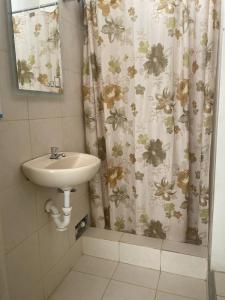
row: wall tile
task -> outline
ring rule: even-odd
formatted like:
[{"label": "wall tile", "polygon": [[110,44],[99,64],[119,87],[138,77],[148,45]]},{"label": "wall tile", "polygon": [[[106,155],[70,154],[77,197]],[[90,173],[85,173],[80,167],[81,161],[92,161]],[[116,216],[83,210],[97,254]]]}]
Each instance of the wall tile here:
[{"label": "wall tile", "polygon": [[84,236],[93,238],[107,240],[112,241],[119,242],[123,233],[116,231],[108,230],[99,228],[91,227],[85,232]]},{"label": "wall tile", "polygon": [[61,106],[62,96],[57,95],[53,95],[45,93],[40,94],[40,93],[34,94],[36,93],[33,94],[28,96],[28,107],[29,119],[34,119],[49,118],[60,117],[61,115]]},{"label": "wall tile", "polygon": [[208,248],[200,245],[195,245],[186,243],[174,242],[176,241],[163,240],[162,246],[162,250],[166,250],[172,252],[176,252],[185,254],[195,256],[206,258],[208,257]]},{"label": "wall tile", "polygon": [[146,247],[129,244],[127,244],[120,242],[119,248],[120,250],[120,262],[126,263],[134,265],[153,269],[160,270],[160,250]]},{"label": "wall tile", "polygon": [[82,54],[83,34],[80,28],[75,28],[75,26],[70,22],[64,19],[62,24],[61,25],[62,40],[61,43],[62,49],[63,69],[68,70],[81,74],[82,66]]},{"label": "wall tile", "polygon": [[73,245],[69,250],[68,253],[70,261],[70,266],[72,269],[80,258],[82,254],[82,238],[79,238]]},{"label": "wall tile", "polygon": [[2,104],[4,116],[4,120],[17,120],[28,119],[27,100],[26,92],[21,92],[17,89],[16,84],[13,78],[14,71],[12,65],[12,60],[10,55],[5,52],[0,51],[0,76],[1,80],[0,83],[0,87],[2,99]]},{"label": "wall tile", "polygon": [[161,249],[162,244],[162,240],[160,239],[153,238],[131,234],[124,233],[121,238],[120,241],[123,243],[131,244],[146,247],[158,249]]},{"label": "wall tile", "polygon": [[61,232],[57,231],[54,223],[52,222],[46,225],[42,228],[40,230],[38,234],[39,234],[40,248],[41,262],[42,272],[43,275],[47,273],[57,262],[60,258],[62,258],[65,253],[69,248],[69,244],[68,233],[67,231]]},{"label": "wall tile", "polygon": [[80,116],[81,117],[76,117],[62,118],[62,130],[63,146],[63,150],[66,151],[73,152],[71,151],[80,152],[85,152],[85,147],[84,130],[84,126],[82,117]]},{"label": "wall tile", "polygon": [[[1,224],[0,222],[0,299],[2,299],[6,298],[7,290],[8,290],[7,286],[6,273],[5,264],[4,249],[3,238]],[[0,219],[1,221],[1,217]]]},{"label": "wall tile", "polygon": [[84,217],[88,214],[90,213],[89,196],[88,190],[88,186],[87,184],[83,184],[78,186],[76,192],[72,193],[71,194],[71,203],[73,208],[72,213],[72,218],[75,219],[76,222],[78,222]]},{"label": "wall tile", "polygon": [[45,299],[46,299],[51,295],[58,285],[59,285],[70,270],[70,263],[69,256],[67,253],[62,259],[58,261],[58,262],[45,276],[43,280],[44,282],[44,289]]},{"label": "wall tile", "polygon": [[98,257],[105,259],[116,261],[119,261],[119,242],[107,240],[103,240],[95,238],[92,238],[84,235],[82,238],[83,248],[83,253],[87,255]]},{"label": "wall tile", "polygon": [[187,255],[171,252],[166,251],[162,251],[161,256],[161,270],[163,271],[191,277],[206,280],[208,272],[208,260],[205,258]]},{"label": "wall tile", "polygon": [[42,287],[40,281],[41,274],[40,271],[39,255],[38,250],[38,238],[36,233],[27,240],[12,251],[6,256],[7,262],[7,267],[8,283],[10,295],[10,300],[22,300],[26,299],[33,300],[43,300]]},{"label": "wall tile", "polygon": [[30,123],[31,142],[32,152],[32,156],[35,157],[50,153],[50,148],[51,146],[55,146],[59,147],[59,150],[62,150],[62,131],[61,122],[60,118],[55,118],[51,119],[47,119],[31,120]]},{"label": "wall tile", "polygon": [[45,275],[43,280],[44,284],[44,290],[45,298],[47,299],[53,292],[62,281],[66,275],[74,266],[78,261],[80,258],[82,254],[82,246],[81,239],[79,239],[66,253],[50,271]]},{"label": "wall tile", "polygon": [[[82,78],[80,73],[75,73],[71,71],[65,69],[64,74],[64,92],[62,96],[62,101],[60,102],[61,106],[62,116],[66,117],[73,116],[79,116],[79,117],[83,115],[83,104],[81,100],[82,98]],[[73,80],[70,79],[73,78]]]},{"label": "wall tile", "polygon": [[216,293],[218,296],[222,296],[225,297],[225,273],[215,272],[215,279]]},{"label": "wall tile", "polygon": [[[47,200],[51,199],[55,200],[55,203],[58,204],[59,194],[57,190],[58,189],[53,189],[35,186],[36,197],[37,215],[37,216],[38,227],[40,228],[41,227],[49,222],[50,222],[51,218],[48,213],[45,212],[45,204]],[[62,195],[60,192],[60,196]]]},{"label": "wall tile", "polygon": [[75,28],[79,28],[81,27],[83,23],[83,19],[82,14],[83,16],[82,7],[77,1],[70,1],[66,2],[60,1],[60,16],[62,19],[61,23],[62,21],[63,23],[63,19],[66,20],[74,25]]},{"label": "wall tile", "polygon": [[6,1],[0,1],[0,29],[1,27],[0,34],[0,50],[7,50],[8,48],[8,34],[7,36],[8,30],[8,21],[7,16],[8,16],[7,12]]},{"label": "wall tile", "polygon": [[0,120],[0,163],[1,167],[0,178],[0,190],[2,190],[11,187],[12,185],[19,184],[24,181],[24,177],[21,172],[21,164],[31,158],[31,150],[29,134],[29,126],[28,121],[6,121]]},{"label": "wall tile", "polygon": [[[73,230],[62,233],[57,232],[49,217],[44,211],[45,200],[52,197],[61,210],[63,195],[54,190],[36,187],[27,182],[21,171],[21,164],[31,158],[49,153],[50,147],[56,145],[62,150],[66,150],[84,152],[84,135],[81,94],[82,37],[81,22],[82,18],[80,5],[75,1],[64,3],[60,2],[62,35],[63,61],[64,80],[65,86],[63,95],[52,95],[20,91],[16,87],[15,74],[13,69],[11,56],[8,51],[7,15],[5,11],[6,0],[0,2],[0,80],[1,99],[3,107],[4,119],[0,121],[0,162],[1,166],[0,179],[0,186],[1,210],[4,214],[3,223],[6,249],[8,252],[6,262],[11,300],[43,300],[43,288],[40,280],[44,278],[47,283],[47,296],[56,284],[62,280],[68,267],[71,268],[81,254],[81,239],[75,243],[72,236]],[[73,214],[74,223],[89,212],[89,207],[87,187],[79,187],[75,197],[72,196]],[[39,245],[37,237],[39,235],[41,259],[39,255]],[[37,269],[42,265],[42,273]]]},{"label": "wall tile", "polygon": [[2,224],[4,239],[5,248],[7,252],[14,248],[18,244],[32,234],[37,228],[37,223],[36,206],[34,190],[32,183],[25,183],[20,185],[14,186],[1,192],[0,193],[0,200],[1,198],[0,206],[1,210]]}]

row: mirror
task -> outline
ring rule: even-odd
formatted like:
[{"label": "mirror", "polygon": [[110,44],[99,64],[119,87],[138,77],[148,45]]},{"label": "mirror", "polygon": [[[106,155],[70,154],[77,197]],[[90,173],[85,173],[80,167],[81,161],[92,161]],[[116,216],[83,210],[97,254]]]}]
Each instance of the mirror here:
[{"label": "mirror", "polygon": [[36,91],[54,93],[63,93],[62,65],[60,43],[59,16],[59,9],[57,1],[49,0],[11,0],[11,10],[14,44],[18,89],[23,90]]}]

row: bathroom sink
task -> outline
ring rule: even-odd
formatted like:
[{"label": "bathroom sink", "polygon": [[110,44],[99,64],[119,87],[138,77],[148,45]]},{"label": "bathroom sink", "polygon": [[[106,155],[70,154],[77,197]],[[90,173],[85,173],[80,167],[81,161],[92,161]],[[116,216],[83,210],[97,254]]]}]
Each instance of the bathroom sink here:
[{"label": "bathroom sink", "polygon": [[65,152],[65,157],[61,157],[57,159],[49,159],[50,155],[46,155],[32,160],[24,163],[22,166],[23,171],[26,177],[32,182],[38,185],[48,187],[55,188],[59,188],[63,190],[68,190],[74,188],[78,185],[88,181],[95,175],[98,170],[100,166],[100,162],[99,158],[89,154],[69,152]]}]

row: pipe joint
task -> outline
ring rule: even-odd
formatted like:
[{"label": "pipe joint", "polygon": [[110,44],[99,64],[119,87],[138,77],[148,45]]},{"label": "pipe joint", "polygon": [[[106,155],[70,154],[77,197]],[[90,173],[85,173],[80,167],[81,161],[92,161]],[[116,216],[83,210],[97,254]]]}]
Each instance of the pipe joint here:
[{"label": "pipe joint", "polygon": [[52,218],[56,226],[56,229],[59,231],[64,231],[68,229],[68,225],[70,224],[72,207],[70,205],[70,191],[66,190],[65,192],[64,190],[64,203],[62,209],[63,214],[60,213],[57,207],[56,207],[51,199],[47,200],[45,206],[45,210]]}]

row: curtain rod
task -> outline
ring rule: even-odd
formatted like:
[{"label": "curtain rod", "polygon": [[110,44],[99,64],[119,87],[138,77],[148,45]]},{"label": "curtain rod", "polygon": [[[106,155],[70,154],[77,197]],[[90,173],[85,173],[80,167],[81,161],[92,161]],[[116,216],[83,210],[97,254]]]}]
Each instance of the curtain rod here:
[{"label": "curtain rod", "polygon": [[[76,1],[76,0],[62,0],[65,2]],[[79,3],[84,1],[83,0],[77,0],[78,4]]]},{"label": "curtain rod", "polygon": [[25,12],[38,9],[40,8],[44,8],[54,6],[59,3],[56,1],[53,3],[49,4],[41,5],[34,7],[29,8],[15,11],[12,11],[11,14],[15,14],[23,12]]}]

